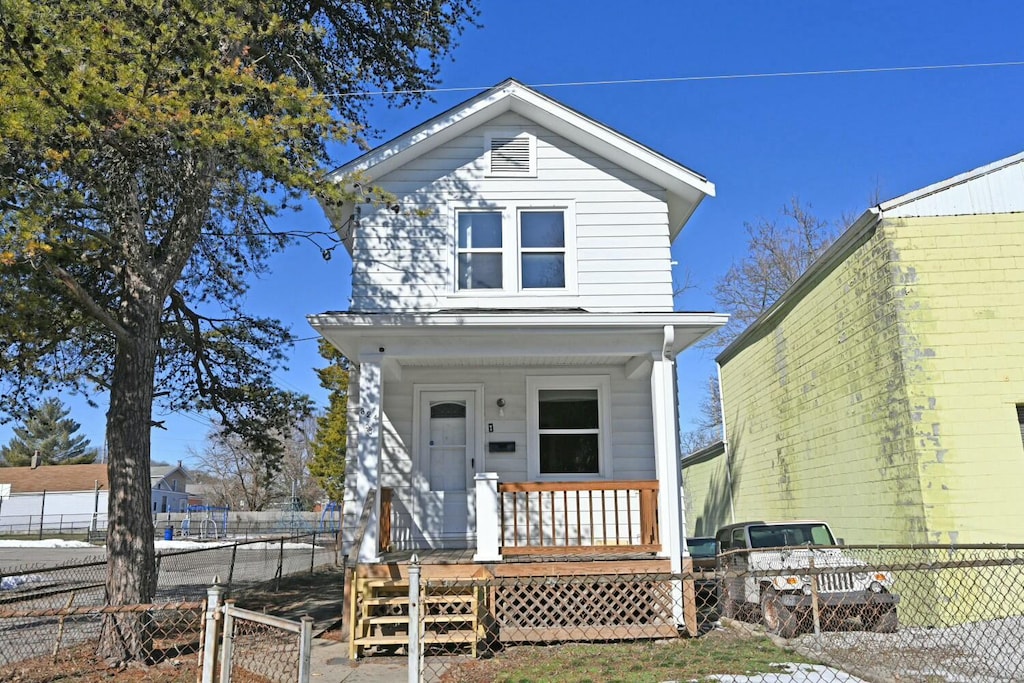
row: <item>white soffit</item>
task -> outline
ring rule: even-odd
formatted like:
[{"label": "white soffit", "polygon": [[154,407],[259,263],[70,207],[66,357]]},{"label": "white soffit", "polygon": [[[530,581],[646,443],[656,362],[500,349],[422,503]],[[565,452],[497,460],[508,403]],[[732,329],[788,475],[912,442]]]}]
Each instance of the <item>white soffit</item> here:
[{"label": "white soffit", "polygon": [[630,356],[638,353],[659,352],[662,348],[664,327],[669,326],[675,330],[673,352],[678,353],[727,322],[728,316],[714,313],[616,314],[559,314],[501,313],[465,314],[461,313],[401,314],[326,313],[307,317],[310,325],[351,357],[385,347],[387,355],[397,358],[433,358],[558,357]]}]

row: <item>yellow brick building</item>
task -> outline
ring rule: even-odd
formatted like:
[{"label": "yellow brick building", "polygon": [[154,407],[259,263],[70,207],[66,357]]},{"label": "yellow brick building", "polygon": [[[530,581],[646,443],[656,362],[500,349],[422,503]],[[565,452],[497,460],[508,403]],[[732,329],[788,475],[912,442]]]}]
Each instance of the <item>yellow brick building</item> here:
[{"label": "yellow brick building", "polygon": [[718,356],[724,405],[726,448],[683,463],[688,533],[711,534],[722,524],[751,519],[824,518],[847,543],[1024,543],[1024,208],[1024,152],[887,202],[865,212],[782,298]]}]

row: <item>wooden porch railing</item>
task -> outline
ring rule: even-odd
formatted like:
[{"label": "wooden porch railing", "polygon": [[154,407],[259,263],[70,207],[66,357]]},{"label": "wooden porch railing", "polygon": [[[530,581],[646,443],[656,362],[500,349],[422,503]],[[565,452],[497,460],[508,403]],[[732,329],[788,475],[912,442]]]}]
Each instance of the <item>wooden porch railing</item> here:
[{"label": "wooden porch railing", "polygon": [[587,482],[499,483],[502,554],[590,554],[656,552],[661,550],[658,523],[658,481],[593,481]]},{"label": "wooden porch railing", "polygon": [[391,536],[392,528],[392,507],[393,489],[386,487],[381,487],[381,499],[379,529],[379,552],[389,552],[392,544]]}]

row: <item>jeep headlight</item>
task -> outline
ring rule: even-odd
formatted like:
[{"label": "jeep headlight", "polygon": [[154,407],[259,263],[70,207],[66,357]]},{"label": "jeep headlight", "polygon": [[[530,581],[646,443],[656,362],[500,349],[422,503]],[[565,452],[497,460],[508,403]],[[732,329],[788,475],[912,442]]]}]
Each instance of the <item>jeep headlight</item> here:
[{"label": "jeep headlight", "polygon": [[869,585],[869,591],[876,593],[880,593],[884,590],[882,584],[878,581],[872,581]]},{"label": "jeep headlight", "polygon": [[776,577],[773,582],[778,590],[784,590],[788,591],[797,590],[802,590],[809,582],[809,578],[792,575],[784,576]]},{"label": "jeep headlight", "polygon": [[810,584],[811,583],[805,583],[802,588],[802,593],[806,596],[810,596],[812,593],[812,588]]}]

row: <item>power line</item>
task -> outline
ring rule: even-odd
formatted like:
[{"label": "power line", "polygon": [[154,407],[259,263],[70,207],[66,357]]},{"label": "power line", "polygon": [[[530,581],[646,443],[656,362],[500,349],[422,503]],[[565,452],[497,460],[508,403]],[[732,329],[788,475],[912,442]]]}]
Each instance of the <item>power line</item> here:
[{"label": "power line", "polygon": [[[775,78],[813,76],[865,74],[966,69],[991,68],[997,67],[1024,66],[1024,61],[926,65],[818,70],[709,75],[609,80],[556,82],[527,84],[530,88],[546,88],[665,83]],[[391,95],[414,95],[477,91],[486,90],[493,85],[438,88],[368,91],[344,93],[326,93],[328,97],[382,96]]]}]

